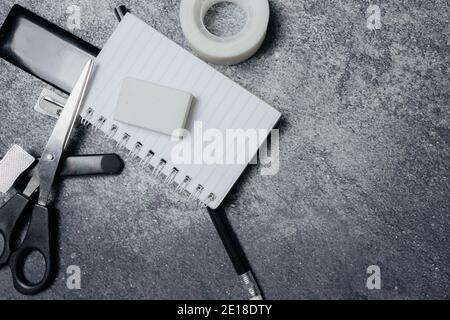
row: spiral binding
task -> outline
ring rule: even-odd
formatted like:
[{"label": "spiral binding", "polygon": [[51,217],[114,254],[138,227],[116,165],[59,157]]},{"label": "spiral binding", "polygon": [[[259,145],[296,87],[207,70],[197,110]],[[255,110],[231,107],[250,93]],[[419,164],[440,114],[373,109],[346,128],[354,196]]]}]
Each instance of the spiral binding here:
[{"label": "spiral binding", "polygon": [[127,145],[129,141],[131,136],[127,133],[124,133],[121,139],[116,143],[117,148],[121,149],[126,148]]},{"label": "spiral binding", "polygon": [[[163,175],[164,170],[167,165],[167,161],[164,159],[159,159],[157,166],[152,166],[152,162],[156,155],[152,150],[148,150],[146,154],[142,155],[144,147],[143,143],[139,141],[135,142],[132,147],[128,147],[132,138],[131,135],[125,132],[118,136],[119,130],[119,126],[116,124],[112,124],[110,128],[104,131],[108,140],[115,140],[118,148],[121,149],[127,148],[129,151],[127,155],[130,160],[134,160],[138,157],[142,158],[139,163],[142,168],[152,167],[152,175],[156,177]],[[204,208],[217,199],[216,194],[210,193],[202,202],[201,197],[205,190],[204,186],[198,184],[192,194],[187,191],[192,181],[191,177],[185,176],[181,183],[177,184],[175,191],[181,194],[187,192],[189,193],[188,200],[196,202],[200,207]],[[81,124],[87,127],[92,124],[94,130],[97,131],[103,129],[107,121],[107,118],[103,116],[99,116],[96,121],[92,121],[94,117],[94,109],[88,108],[81,120]],[[173,167],[168,175],[163,178],[163,182],[168,185],[173,185],[180,172],[176,167]]]},{"label": "spiral binding", "polygon": [[105,119],[102,115],[97,121],[95,125],[94,126],[94,130],[96,131],[101,130],[101,129],[105,123],[106,121],[106,117]]},{"label": "spiral binding", "polygon": [[172,169],[171,173],[167,176],[164,182],[168,185],[171,185],[172,183],[175,179],[179,172],[180,171],[176,168],[172,168]]},{"label": "spiral binding", "polygon": [[86,113],[85,117],[82,118],[81,123],[81,124],[85,126],[89,126],[90,122],[91,119],[94,113],[94,110],[92,108],[88,108]]},{"label": "spiral binding", "polygon": [[159,177],[164,169],[167,163],[164,159],[161,159],[159,163],[153,170],[153,174],[155,177]]},{"label": "spiral binding", "polygon": [[155,155],[155,153],[151,150],[149,150],[146,156],[141,159],[140,165],[144,168],[146,168],[150,166],[151,165],[151,161]]},{"label": "spiral binding", "polygon": [[128,156],[130,159],[131,160],[135,159],[139,154],[143,146],[141,142],[136,142],[134,148],[129,151]]},{"label": "spiral binding", "polygon": [[116,134],[118,130],[118,126],[114,125],[112,125],[112,127],[110,129],[109,133],[107,135],[107,139],[109,140],[113,139]]}]

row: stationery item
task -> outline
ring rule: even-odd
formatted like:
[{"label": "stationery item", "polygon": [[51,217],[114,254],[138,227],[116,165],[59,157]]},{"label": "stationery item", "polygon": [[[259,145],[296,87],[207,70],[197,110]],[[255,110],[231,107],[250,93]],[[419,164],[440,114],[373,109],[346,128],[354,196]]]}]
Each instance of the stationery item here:
[{"label": "stationery item", "polygon": [[[104,132],[107,137],[116,141],[119,147],[127,147],[131,158],[139,156],[143,166],[152,166],[155,176],[164,175],[167,184],[176,184],[178,190],[186,190],[192,199],[197,199],[202,205],[217,208],[237,180],[264,140],[280,118],[280,113],[214,69],[179,46],[133,15],[128,12],[110,38],[96,60],[96,73],[86,99],[82,115],[85,123],[89,123]],[[246,146],[247,159],[241,163],[224,163],[207,164],[202,162],[182,163],[172,163],[172,149],[180,143],[165,135],[119,122],[114,119],[114,111],[119,96],[121,81],[130,77],[189,92],[196,98],[186,124],[186,129],[190,132],[190,136],[182,139],[183,146],[192,146],[194,150],[197,144],[202,144],[203,131],[214,128],[225,138],[229,130],[256,130],[260,135],[257,143]]]},{"label": "stationery item", "polygon": [[44,88],[41,93],[34,107],[34,110],[43,114],[54,118],[58,118],[66,102],[66,99],[53,91],[46,88]]},{"label": "stationery item", "polygon": [[[61,164],[61,168],[58,173],[61,176],[74,176],[97,175],[111,175],[120,174],[124,168],[124,164],[121,158],[116,154],[103,154],[101,155],[82,155],[66,157]],[[6,154],[4,158],[0,160],[0,193],[6,193],[15,185],[18,179],[26,173],[26,177],[30,178],[37,168],[32,166],[36,163],[36,159],[18,145],[14,145]]]},{"label": "stationery item", "polygon": [[236,235],[233,230],[227,218],[225,210],[221,207],[217,208],[219,209],[213,210],[209,208],[207,209],[210,217],[219,235],[236,272],[240,279],[243,286],[250,297],[250,300],[263,300],[262,292],[254,276],[249,263]]},{"label": "stationery item", "polygon": [[61,176],[70,176],[115,175],[120,174],[124,168],[123,160],[116,154],[103,154],[99,155],[81,155],[71,156],[64,159],[61,165],[61,170],[57,173]]},{"label": "stationery item", "polygon": [[45,96],[43,97],[42,97],[37,105],[36,111],[38,111],[46,114],[53,117],[58,118],[60,115],[64,107],[64,105],[57,100],[49,96]]},{"label": "stationery item", "polygon": [[[43,290],[54,276],[54,254],[53,250],[54,242],[54,234],[51,221],[53,213],[49,211],[48,204],[50,195],[60,162],[76,122],[86,90],[93,66],[93,61],[89,60],[79,78],[57,122],[45,148],[36,170],[22,193],[16,193],[0,210],[0,236],[3,240],[3,246],[0,258],[0,265],[8,263],[11,270],[14,287],[23,294],[35,294]],[[31,204],[33,195],[38,189],[37,203],[32,206],[31,218],[24,239],[17,249],[11,248],[11,241],[17,222]],[[45,271],[43,277],[36,283],[29,280],[24,271],[27,258],[36,251],[43,257],[45,264]]]},{"label": "stationery item", "polygon": [[[266,36],[270,14],[269,0],[182,0],[180,6],[180,20],[183,31],[190,45],[200,58],[212,63],[229,65],[242,62],[254,55],[261,46]],[[219,37],[209,32],[204,24],[204,18],[209,9],[214,5],[223,2],[230,2],[234,3],[243,9],[246,13],[246,23],[244,27],[238,34],[228,37]]]},{"label": "stationery item", "polygon": [[[99,154],[97,155],[81,155],[69,156],[63,159],[61,163],[61,167],[58,172],[58,175],[62,177],[76,177],[85,176],[108,175],[118,175],[124,170],[124,163],[120,156],[116,154]],[[27,172],[27,178],[31,178],[37,168],[35,166],[33,169]]]},{"label": "stationery item", "polygon": [[71,92],[86,62],[98,54],[99,49],[92,45],[17,4],[13,6],[0,30],[0,57],[41,79],[46,82],[67,93]]},{"label": "stationery item", "polygon": [[146,129],[181,138],[182,134],[179,129],[184,129],[187,118],[193,97],[190,93],[184,91],[171,88],[132,78],[125,78],[121,87],[117,105],[114,115],[114,120]]},{"label": "stationery item", "polygon": [[125,5],[119,5],[114,8],[114,13],[117,19],[118,20],[120,21],[128,12],[128,10]]},{"label": "stationery item", "polygon": [[17,145],[14,145],[5,155],[3,159],[0,160],[0,193],[6,193],[10,189],[11,189],[19,177],[35,162],[35,158],[27,153],[24,149]]}]

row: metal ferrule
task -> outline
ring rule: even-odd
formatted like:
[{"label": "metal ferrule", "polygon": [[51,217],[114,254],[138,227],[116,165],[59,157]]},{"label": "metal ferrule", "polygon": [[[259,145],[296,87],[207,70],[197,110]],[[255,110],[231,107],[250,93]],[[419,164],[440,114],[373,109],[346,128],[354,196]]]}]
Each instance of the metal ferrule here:
[{"label": "metal ferrule", "polygon": [[247,273],[240,275],[240,279],[245,289],[249,294],[250,296],[250,300],[264,300],[260,289],[251,271],[247,272]]}]

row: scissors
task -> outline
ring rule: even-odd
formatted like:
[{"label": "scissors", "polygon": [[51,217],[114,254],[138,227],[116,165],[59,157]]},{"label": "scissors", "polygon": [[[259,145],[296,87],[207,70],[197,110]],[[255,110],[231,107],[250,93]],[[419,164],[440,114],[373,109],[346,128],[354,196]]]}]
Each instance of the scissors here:
[{"label": "scissors", "polygon": [[[0,246],[0,266],[8,264],[11,270],[14,287],[21,293],[28,295],[39,293],[47,287],[52,279],[54,266],[54,253],[53,246],[54,242],[51,219],[52,215],[49,209],[49,199],[62,157],[77,120],[93,68],[93,60],[89,60],[86,64],[54,128],[35,170],[23,192],[15,194],[0,210],[0,240],[3,239],[3,246]],[[45,263],[45,271],[41,279],[37,282],[30,281],[25,274],[25,263],[27,258],[36,251],[42,256]],[[20,217],[26,213],[29,207],[31,214],[30,220],[23,242],[14,250],[11,245],[11,238]]]}]

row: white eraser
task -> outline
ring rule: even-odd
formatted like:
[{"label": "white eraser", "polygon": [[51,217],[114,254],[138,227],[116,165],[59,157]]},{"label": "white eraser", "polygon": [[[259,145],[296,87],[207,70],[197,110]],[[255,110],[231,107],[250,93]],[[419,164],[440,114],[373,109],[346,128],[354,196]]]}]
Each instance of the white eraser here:
[{"label": "white eraser", "polygon": [[179,129],[183,129],[186,123],[193,97],[190,93],[180,90],[158,85],[145,81],[132,78],[125,78],[123,82],[114,116],[115,120],[139,127],[178,137],[182,137]]}]

